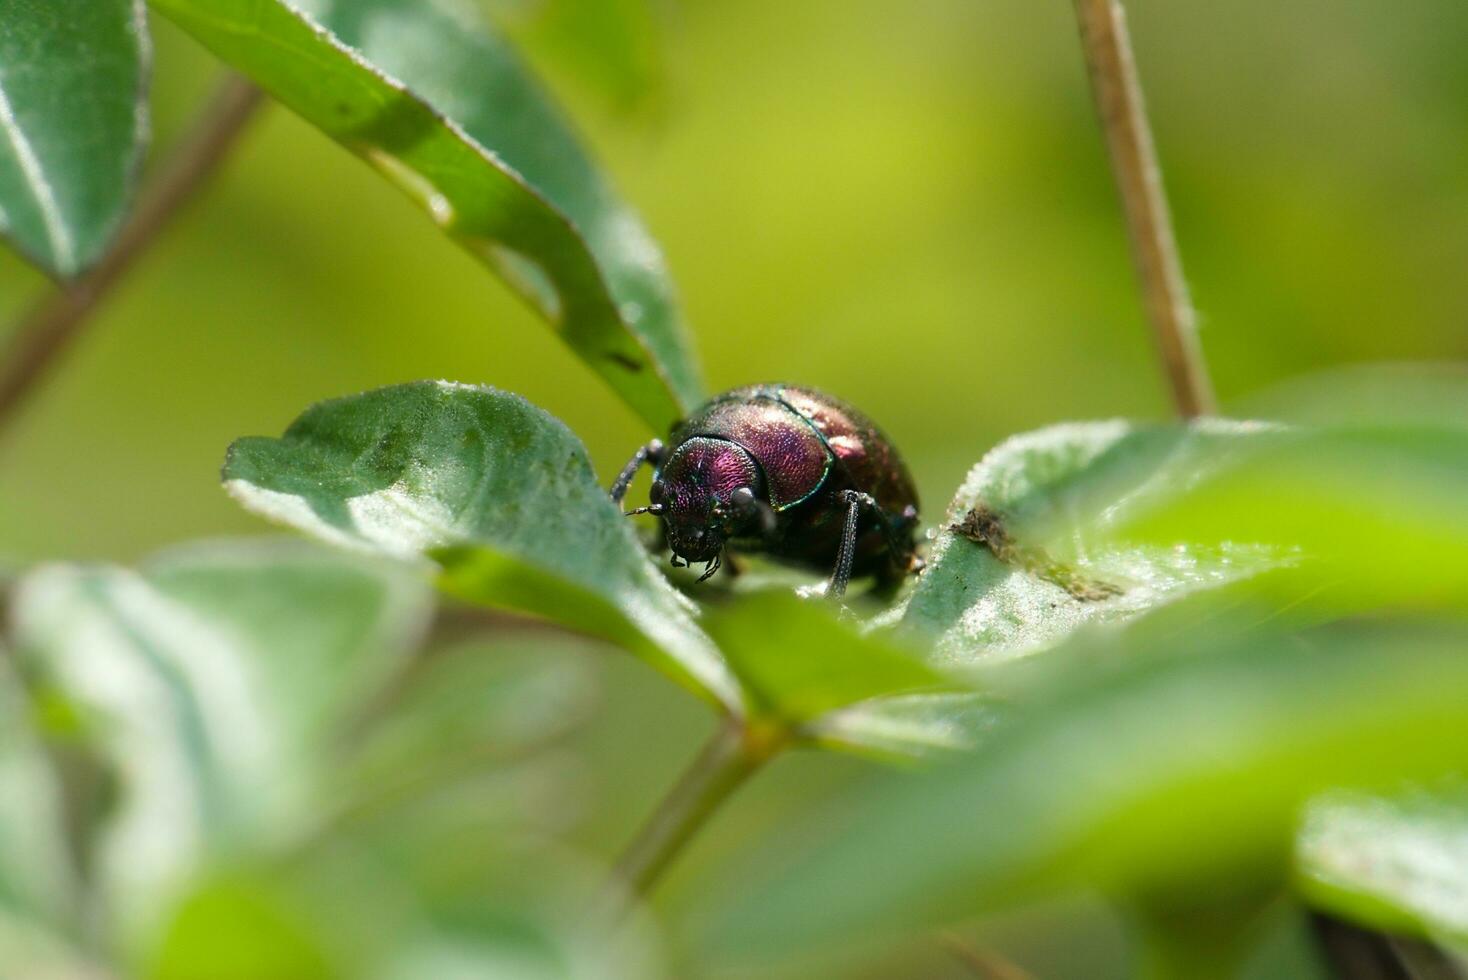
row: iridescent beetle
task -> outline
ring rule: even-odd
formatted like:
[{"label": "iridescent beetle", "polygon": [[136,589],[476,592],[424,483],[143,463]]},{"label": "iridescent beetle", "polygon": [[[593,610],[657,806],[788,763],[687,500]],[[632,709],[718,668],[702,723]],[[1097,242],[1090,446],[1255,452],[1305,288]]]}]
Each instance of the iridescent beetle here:
[{"label": "iridescent beetle", "polygon": [[726,544],[739,551],[759,552],[790,564],[823,569],[834,567],[826,594],[841,598],[852,576],[876,575],[880,586],[890,587],[923,565],[916,552],[917,496],[911,477],[893,445],[868,417],[837,399],[808,388],[769,384],[738,388],[713,398],[672,430],[668,443],[655,439],[637,451],[611,487],[611,498],[619,504],[642,464],[654,466],[649,505],[627,513],[652,513],[661,519],[674,566],[707,562],[700,583],[719,569]]}]

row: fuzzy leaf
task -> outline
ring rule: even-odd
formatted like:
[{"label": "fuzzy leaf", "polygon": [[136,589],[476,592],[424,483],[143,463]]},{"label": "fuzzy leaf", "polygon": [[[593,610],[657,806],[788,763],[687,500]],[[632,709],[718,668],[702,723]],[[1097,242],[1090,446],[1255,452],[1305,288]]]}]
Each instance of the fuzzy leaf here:
[{"label": "fuzzy leaf", "polygon": [[493,268],[659,433],[698,402],[701,390],[691,350],[677,312],[670,281],[657,248],[631,210],[622,204],[513,51],[483,22],[441,0],[316,0],[294,6],[280,0],[152,0],[153,5],[316,127],[368,161],[421,205],[453,239]]},{"label": "fuzzy leaf", "polygon": [[96,261],[108,245],[127,208],[148,135],[146,92],[150,48],[141,0],[89,0],[65,4],[56,0],[0,0],[0,229],[39,266],[60,277],[73,277]]},{"label": "fuzzy leaf", "polygon": [[323,403],[305,412],[280,439],[245,438],[232,445],[223,473],[228,490],[247,508],[333,543],[403,559],[436,562],[444,589],[469,601],[531,612],[624,645],[699,693],[734,708],[741,698],[721,656],[694,622],[693,608],[654,568],[630,524],[598,484],[582,444],[560,422],[520,398],[490,388],[421,381]]},{"label": "fuzzy leaf", "polygon": [[1270,429],[1256,424],[1208,420],[1190,427],[1141,427],[1114,421],[1061,425],[1012,438],[992,451],[973,469],[951,503],[923,574],[902,612],[902,627],[933,639],[937,662],[957,665],[1022,655],[1054,644],[1085,623],[1119,622],[1192,592],[1237,580],[1278,563],[1281,549],[1225,542],[1202,547],[1173,543],[1119,544],[1106,539],[1107,522],[1116,518],[1113,508],[1148,487],[1176,488],[1204,465],[1218,465],[1227,453]]}]

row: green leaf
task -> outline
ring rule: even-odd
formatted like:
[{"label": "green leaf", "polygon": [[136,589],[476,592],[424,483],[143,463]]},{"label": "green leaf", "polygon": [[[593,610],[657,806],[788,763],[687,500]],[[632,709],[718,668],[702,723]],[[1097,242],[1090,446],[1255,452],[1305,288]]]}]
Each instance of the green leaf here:
[{"label": "green leaf", "polygon": [[880,634],[865,634],[842,622],[823,604],[801,599],[789,591],[766,591],[743,595],[711,616],[708,626],[740,684],[751,718],[775,723],[800,739],[829,747],[900,757],[971,745],[989,710],[978,694],[956,690],[955,681],[925,664],[920,656]]},{"label": "green leaf", "polygon": [[146,91],[150,50],[143,7],[134,0],[89,0],[83,3],[59,3],[54,0],[0,0],[0,229],[35,262],[56,276],[72,277],[94,263],[107,247],[125,212],[148,135]]},{"label": "green leaf", "polygon": [[232,445],[223,473],[228,490],[247,508],[333,543],[405,559],[433,559],[441,569],[440,585],[465,600],[535,613],[624,645],[694,690],[736,710],[741,700],[721,656],[693,620],[693,608],[654,568],[632,527],[598,484],[582,444],[560,422],[520,398],[493,389],[440,382],[419,382],[323,403],[305,412],[280,439],[246,438]]},{"label": "green leaf", "polygon": [[1468,943],[1468,794],[1460,784],[1434,792],[1423,789],[1391,796],[1336,793],[1310,803],[1297,845],[1297,885],[1309,903],[1343,917],[1381,930]]},{"label": "green leaf", "polygon": [[1188,594],[1233,582],[1279,563],[1280,549],[1222,541],[1201,547],[1174,542],[1114,543],[1105,537],[1110,508],[1153,486],[1174,486],[1198,467],[1246,444],[1268,429],[1256,424],[1211,420],[1188,427],[1166,426],[1141,427],[1120,421],[1065,424],[1012,438],[989,453],[969,474],[947,511],[923,573],[900,615],[903,628],[931,638],[938,663],[960,664],[1018,656],[1051,646],[1085,623],[1119,622]]},{"label": "green leaf", "polygon": [[620,203],[512,51],[481,22],[441,4],[406,0],[312,0],[303,11],[278,0],[152,0],[153,5],[314,125],[368,161],[417,201],[451,237],[500,273],[655,430],[664,431],[700,399],[700,383],[659,252],[629,208]]},{"label": "green leaf", "polygon": [[377,565],[293,542],[192,547],[165,554],[139,572],[107,567],[48,566],[27,575],[16,588],[12,612],[18,659],[39,699],[68,722],[70,741],[84,743],[113,777],[118,795],[115,805],[98,815],[93,843],[100,894],[118,916],[117,928],[127,937],[154,924],[163,899],[208,861],[246,853],[311,827],[324,803],[317,794],[323,769],[331,765],[332,737],[374,686],[397,669],[423,627],[429,609],[426,590],[400,567]]},{"label": "green leaf", "polygon": [[1298,806],[1313,795],[1331,787],[1369,788],[1452,772],[1468,750],[1468,661],[1462,628],[1417,631],[1357,625],[1268,638],[1254,630],[1208,656],[1141,657],[1136,669],[1118,669],[1096,682],[1072,685],[1009,720],[974,754],[919,773],[885,773],[815,816],[805,833],[795,827],[761,861],[762,873],[720,887],[734,901],[721,917],[720,942],[734,948],[772,949],[917,929],[1063,892],[1094,888],[1157,897],[1223,882],[1236,889],[1282,877]]}]

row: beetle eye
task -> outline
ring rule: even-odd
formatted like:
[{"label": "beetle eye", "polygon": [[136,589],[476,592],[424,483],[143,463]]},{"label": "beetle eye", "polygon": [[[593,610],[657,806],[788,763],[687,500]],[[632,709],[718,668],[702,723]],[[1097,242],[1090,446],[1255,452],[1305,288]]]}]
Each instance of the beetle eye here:
[{"label": "beetle eye", "polygon": [[650,503],[659,504],[663,502],[663,486],[661,480],[656,480],[650,485],[649,496]]}]

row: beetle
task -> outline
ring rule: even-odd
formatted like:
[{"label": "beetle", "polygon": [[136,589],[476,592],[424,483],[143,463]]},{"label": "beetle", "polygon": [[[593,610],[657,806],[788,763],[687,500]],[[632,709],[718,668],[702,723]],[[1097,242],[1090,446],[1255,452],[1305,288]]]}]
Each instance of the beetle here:
[{"label": "beetle", "polygon": [[718,571],[726,545],[796,565],[832,570],[827,596],[841,598],[852,576],[876,575],[880,586],[889,588],[923,566],[916,549],[918,501],[912,478],[892,443],[866,415],[836,398],[810,388],[781,384],[765,384],[736,388],[715,397],[672,428],[668,442],[654,439],[637,451],[609,489],[613,501],[620,504],[641,466],[654,467],[648,505],[626,512],[630,515],[647,513],[659,516],[674,566],[706,562],[700,583]]}]

